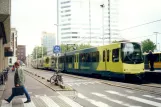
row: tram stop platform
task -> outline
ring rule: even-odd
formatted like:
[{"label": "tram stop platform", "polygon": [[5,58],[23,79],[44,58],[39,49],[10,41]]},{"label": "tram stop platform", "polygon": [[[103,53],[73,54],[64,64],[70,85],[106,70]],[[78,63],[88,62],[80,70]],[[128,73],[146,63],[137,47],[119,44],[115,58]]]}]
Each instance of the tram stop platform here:
[{"label": "tram stop platform", "polygon": [[145,79],[149,81],[153,81],[158,82],[156,81],[160,82],[161,80],[161,70],[157,70],[151,71],[148,69],[146,69],[145,72]]}]

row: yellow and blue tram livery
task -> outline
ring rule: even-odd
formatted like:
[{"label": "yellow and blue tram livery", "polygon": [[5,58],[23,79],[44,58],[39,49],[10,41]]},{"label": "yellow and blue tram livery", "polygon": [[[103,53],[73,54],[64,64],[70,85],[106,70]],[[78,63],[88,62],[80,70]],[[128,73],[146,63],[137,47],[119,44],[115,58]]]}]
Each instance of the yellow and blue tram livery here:
[{"label": "yellow and blue tram livery", "polygon": [[[155,52],[153,53],[154,57],[154,69],[159,70],[161,69],[161,52]],[[145,69],[150,69],[150,65],[148,59],[148,53],[144,53],[144,65],[145,63],[144,67],[145,65]]]},{"label": "yellow and blue tram livery", "polygon": [[59,68],[63,70],[65,72],[80,74],[97,75],[103,76],[110,77],[125,79],[131,75],[135,75],[135,76],[140,78],[144,73],[144,64],[143,57],[140,44],[133,42],[118,42],[120,43],[115,43],[108,45],[97,47],[86,49],[70,52],[68,52],[63,55],[59,57]]},{"label": "yellow and blue tram livery", "polygon": [[45,56],[43,59],[43,69],[45,69],[50,70],[51,68],[52,63],[51,56]]}]

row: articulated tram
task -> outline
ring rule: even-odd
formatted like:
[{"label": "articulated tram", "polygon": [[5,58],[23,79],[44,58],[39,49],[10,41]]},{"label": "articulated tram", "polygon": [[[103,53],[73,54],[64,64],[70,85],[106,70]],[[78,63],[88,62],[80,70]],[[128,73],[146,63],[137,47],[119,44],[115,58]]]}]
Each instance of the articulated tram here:
[{"label": "articulated tram", "polygon": [[[113,78],[111,77],[125,79],[131,75],[133,75],[140,78],[143,76],[144,72],[144,62],[140,44],[135,42],[119,42],[117,43],[113,43],[108,45],[96,47],[81,50],[71,51],[73,52],[68,52],[59,56],[58,60],[59,64],[58,63],[59,69],[63,72],[65,72],[77,74],[81,74],[96,75],[108,77]],[[56,70],[56,57],[52,56],[47,56],[42,59],[38,59],[36,64],[36,60],[33,60],[33,67],[37,68],[44,69]]]}]

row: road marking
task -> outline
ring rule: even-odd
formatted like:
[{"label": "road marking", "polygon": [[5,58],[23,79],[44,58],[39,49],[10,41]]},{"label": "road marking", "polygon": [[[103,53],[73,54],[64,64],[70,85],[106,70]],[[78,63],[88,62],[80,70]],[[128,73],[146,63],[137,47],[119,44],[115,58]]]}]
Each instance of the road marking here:
[{"label": "road marking", "polygon": [[82,84],[87,85],[89,83],[84,83],[86,82],[82,83]]},{"label": "road marking", "polygon": [[66,85],[72,86],[74,84],[69,83]]},{"label": "road marking", "polygon": [[112,91],[105,91],[111,94],[120,95],[118,96],[126,97],[127,95],[119,93],[120,92]]},{"label": "road marking", "polygon": [[142,95],[145,97],[152,98],[157,100],[161,100],[161,98],[149,95]]},{"label": "road marking", "polygon": [[159,107],[161,107],[161,103],[156,102],[145,99],[133,96],[129,96],[125,94],[122,94],[118,92],[112,91],[105,91],[112,94],[117,95],[128,98],[133,100],[147,104]]},{"label": "road marking", "polygon": [[[24,107],[36,107],[33,102],[32,99],[30,103],[24,103]],[[22,101],[25,102],[26,100],[26,98],[22,98]]]},{"label": "road marking", "polygon": [[1,107],[12,107],[12,101],[9,103],[4,100],[2,100],[2,102]]},{"label": "road marking", "polygon": [[46,96],[40,96],[38,97],[44,101],[44,104],[45,102],[47,106],[48,104],[48,107],[59,107],[59,105],[58,105],[50,98]]},{"label": "road marking", "polygon": [[121,105],[128,107],[140,107],[142,106],[137,106],[131,105],[127,103],[117,100],[113,99],[108,97],[103,94],[98,93],[94,92],[92,94],[100,97],[108,100]]},{"label": "road marking", "polygon": [[78,93],[78,97],[85,100],[98,107],[111,107],[109,105],[102,102],[93,100],[88,98],[88,97],[85,96],[80,93]]},{"label": "road marking", "polygon": [[[63,96],[58,96],[60,99],[64,101],[68,104],[73,107],[84,107],[82,106],[76,102],[75,102],[67,97]],[[54,107],[54,106],[53,105],[53,107]]]},{"label": "road marking", "polygon": [[133,96],[128,96],[128,98],[133,100],[147,104],[154,106],[161,107],[161,103],[159,103],[152,101],[141,98]]},{"label": "road marking", "polygon": [[125,90],[125,92],[133,94],[131,93],[135,93],[133,91],[129,90]]},{"label": "road marking", "polygon": [[79,83],[75,83],[75,85],[79,86],[81,84]]}]

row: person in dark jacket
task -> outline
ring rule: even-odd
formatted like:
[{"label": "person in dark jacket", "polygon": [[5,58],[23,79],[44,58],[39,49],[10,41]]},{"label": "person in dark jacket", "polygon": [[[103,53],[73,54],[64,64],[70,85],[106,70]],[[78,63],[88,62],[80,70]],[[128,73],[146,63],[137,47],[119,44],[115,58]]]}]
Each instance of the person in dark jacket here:
[{"label": "person in dark jacket", "polygon": [[[25,76],[24,78],[23,70],[18,62],[14,62],[16,63],[14,64],[16,69],[15,72],[14,79],[14,83],[15,87],[21,86],[22,87],[24,92],[27,99],[28,100],[23,103],[26,103],[31,102],[30,96],[27,91],[24,85],[25,81]],[[5,99],[9,104],[11,101],[15,96],[15,95],[13,92],[12,95],[7,99]]]},{"label": "person in dark jacket", "polygon": [[150,71],[154,71],[154,56],[151,50],[150,49],[148,56],[148,60],[150,63]]}]

